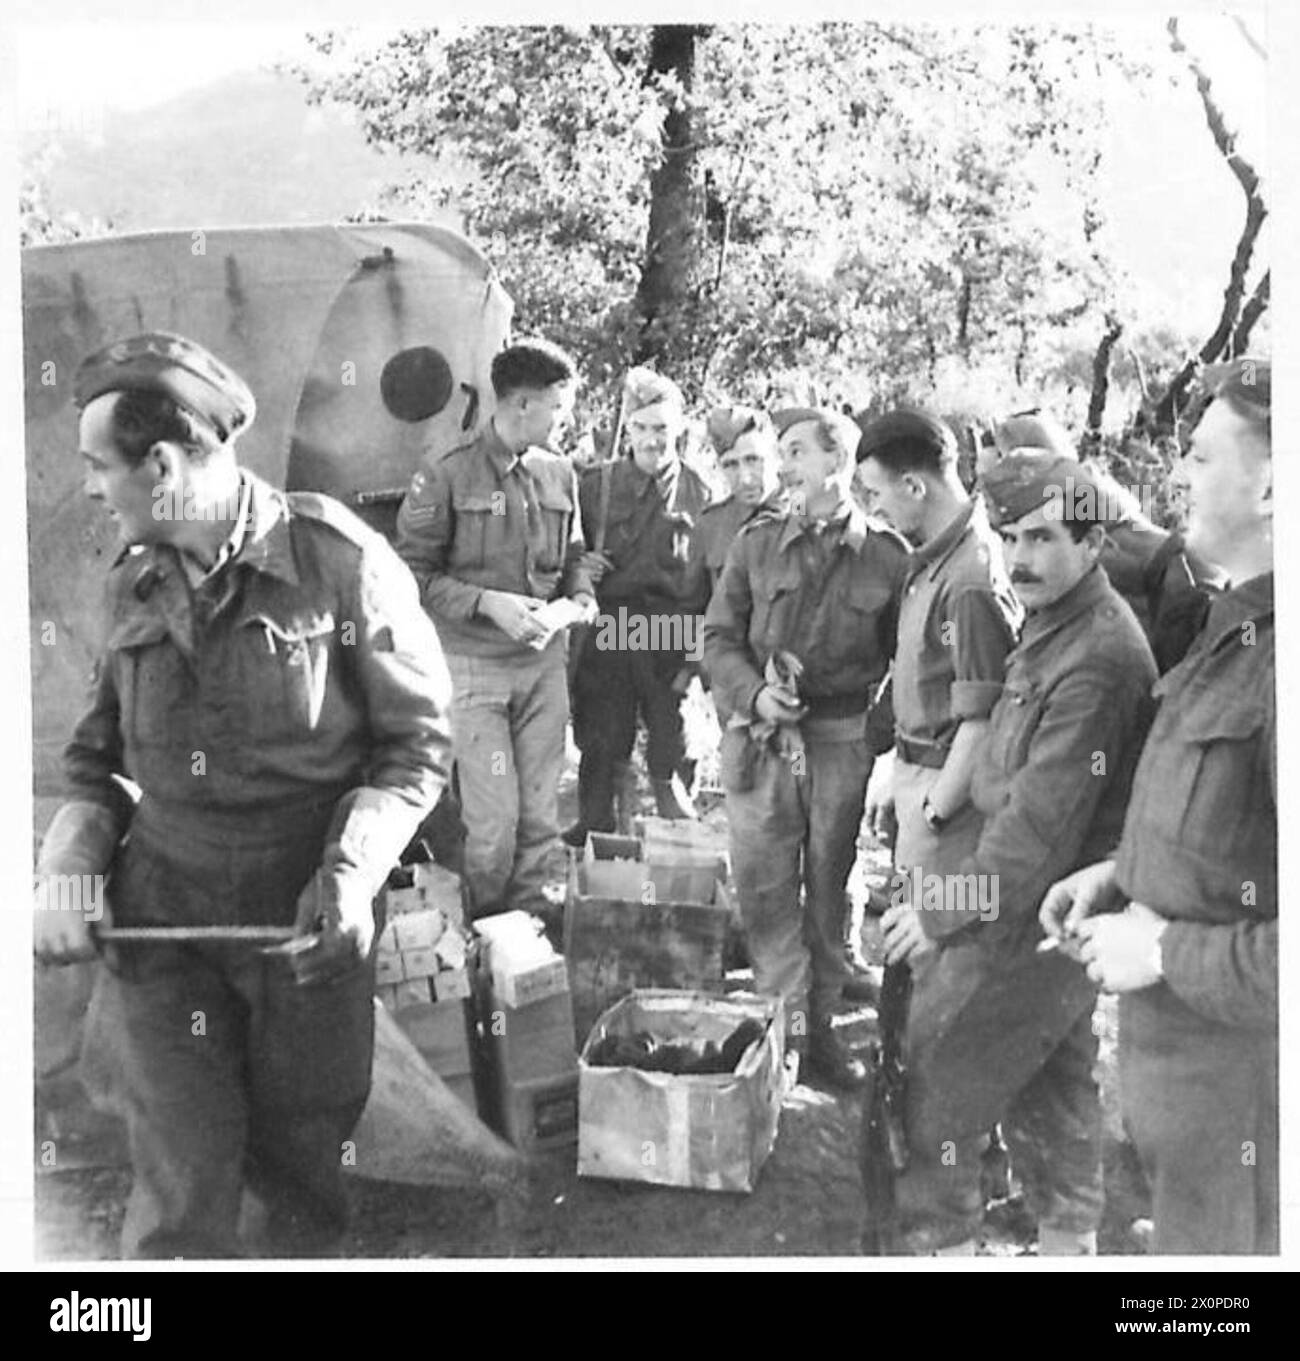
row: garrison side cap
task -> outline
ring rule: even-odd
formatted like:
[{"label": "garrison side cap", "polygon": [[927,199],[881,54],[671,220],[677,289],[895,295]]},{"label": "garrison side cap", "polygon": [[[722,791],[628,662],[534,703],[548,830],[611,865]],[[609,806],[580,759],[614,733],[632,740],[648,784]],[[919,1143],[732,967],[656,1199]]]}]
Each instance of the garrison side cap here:
[{"label": "garrison side cap", "polygon": [[981,480],[980,488],[988,508],[990,522],[995,528],[1011,523],[1055,501],[1060,517],[1104,524],[1108,517],[1108,499],[1101,494],[1086,468],[1075,459],[1046,450],[1029,450],[1008,455],[991,468]]},{"label": "garrison side cap", "polygon": [[715,407],[709,411],[706,421],[706,431],[716,454],[720,457],[729,451],[744,434],[769,427],[771,423],[765,413],[755,408],[741,405]]},{"label": "garrison side cap", "polygon": [[1074,447],[1067,431],[1054,417],[1040,409],[1035,410],[1015,413],[998,422],[994,428],[994,440],[1003,455],[1026,450],[1044,450],[1062,457],[1073,457]]},{"label": "garrison side cap", "polygon": [[1271,413],[1271,360],[1243,356],[1228,362],[1203,366],[1198,372],[1198,381],[1213,397],[1221,397],[1266,416]]},{"label": "garrison side cap", "polygon": [[772,414],[772,421],[779,438],[784,435],[789,429],[798,424],[810,421],[821,421],[827,413],[819,409],[807,407],[793,407],[779,410]]},{"label": "garrison side cap", "polygon": [[98,396],[117,391],[152,391],[165,394],[209,425],[223,441],[251,424],[257,412],[254,396],[241,377],[204,347],[186,338],[166,332],[149,332],[119,340],[84,358],[74,378],[74,404],[81,410]]},{"label": "garrison side cap", "polygon": [[644,366],[630,368],[624,378],[624,391],[625,413],[630,414],[642,408],[665,402],[674,403],[684,411],[684,399],[681,390],[673,380]]}]

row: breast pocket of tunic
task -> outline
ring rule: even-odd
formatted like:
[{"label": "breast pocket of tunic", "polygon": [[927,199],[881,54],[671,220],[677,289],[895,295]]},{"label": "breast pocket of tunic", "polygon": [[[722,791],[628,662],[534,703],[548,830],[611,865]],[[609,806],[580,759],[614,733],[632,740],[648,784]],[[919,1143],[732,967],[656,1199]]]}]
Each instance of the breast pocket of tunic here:
[{"label": "breast pocket of tunic", "polygon": [[270,737],[306,733],[315,730],[321,719],[329,678],[331,647],[337,626],[332,612],[276,618],[262,612],[244,619],[236,631],[237,663],[243,726],[252,735]]},{"label": "breast pocket of tunic", "polygon": [[882,673],[887,659],[881,653],[879,634],[879,621],[889,602],[891,592],[886,588],[851,583],[837,594],[825,634],[825,651],[832,665],[839,667],[858,663],[869,664],[878,661]]},{"label": "breast pocket of tunic", "polygon": [[188,726],[186,715],[193,700],[195,681],[187,663],[161,623],[134,629],[129,638],[114,642],[121,720],[125,741],[129,745],[151,748],[162,747],[185,737]]},{"label": "breast pocket of tunic", "polygon": [[573,512],[572,499],[560,488],[542,485],[538,487],[537,496],[545,534],[545,553],[538,558],[537,566],[545,570],[554,570],[562,567],[568,546],[568,539]]},{"label": "breast pocket of tunic", "polygon": [[487,562],[504,539],[506,504],[504,492],[483,494],[465,494],[453,500],[453,509],[455,519],[451,561],[453,568],[480,568]]},{"label": "breast pocket of tunic", "polygon": [[794,649],[798,644],[797,632],[799,620],[796,616],[799,580],[796,574],[779,572],[758,577],[752,583],[752,601],[753,617],[750,632],[751,639],[768,652],[781,648]]},{"label": "breast pocket of tunic", "polygon": [[983,750],[989,763],[998,770],[1011,775],[1025,764],[1033,735],[1039,724],[1046,700],[1045,694],[1035,682],[1011,679],[1005,686],[992,714]]},{"label": "breast pocket of tunic", "polygon": [[1263,717],[1250,709],[1224,709],[1222,698],[1208,694],[1193,702],[1178,731],[1186,743],[1177,769],[1170,770],[1166,796],[1179,811],[1179,826],[1194,847],[1209,854],[1214,844],[1243,851],[1269,820],[1263,815],[1270,798],[1262,749]]}]

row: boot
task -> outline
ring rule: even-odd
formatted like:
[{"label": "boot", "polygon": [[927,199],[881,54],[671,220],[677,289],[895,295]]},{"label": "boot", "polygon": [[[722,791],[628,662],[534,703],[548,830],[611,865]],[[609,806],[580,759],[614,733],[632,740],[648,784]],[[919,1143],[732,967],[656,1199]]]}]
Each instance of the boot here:
[{"label": "boot", "polygon": [[853,1091],[861,1088],[867,1082],[867,1070],[863,1061],[854,1054],[835,1032],[827,1019],[814,1023],[808,1042],[807,1058],[804,1066],[807,1074],[834,1090]]},{"label": "boot", "polygon": [[603,753],[584,751],[580,760],[578,778],[579,818],[561,833],[561,839],[566,845],[580,849],[584,846],[588,831],[612,832],[616,829],[614,808],[616,792],[620,787],[620,772],[626,768],[626,762],[610,762]]},{"label": "boot", "polygon": [[696,820],[699,816],[679,777],[675,774],[668,779],[657,779],[652,781],[658,815],[663,818],[674,820]]}]

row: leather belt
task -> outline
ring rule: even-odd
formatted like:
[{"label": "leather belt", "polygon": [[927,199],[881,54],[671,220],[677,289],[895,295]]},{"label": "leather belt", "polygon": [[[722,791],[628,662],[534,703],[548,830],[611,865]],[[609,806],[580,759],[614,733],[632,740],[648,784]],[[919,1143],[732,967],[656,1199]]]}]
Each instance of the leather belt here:
[{"label": "leather belt", "polygon": [[935,769],[943,767],[946,761],[949,748],[941,743],[920,739],[912,739],[897,734],[895,741],[896,758],[908,763]]}]

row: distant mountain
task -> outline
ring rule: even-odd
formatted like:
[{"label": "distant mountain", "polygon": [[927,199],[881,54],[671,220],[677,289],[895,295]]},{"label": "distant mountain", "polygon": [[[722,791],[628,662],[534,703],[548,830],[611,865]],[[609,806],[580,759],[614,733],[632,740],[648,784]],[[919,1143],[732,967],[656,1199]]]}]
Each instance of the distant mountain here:
[{"label": "distant mountain", "polygon": [[[418,162],[384,155],[367,144],[362,134],[339,108],[310,108],[299,81],[267,70],[234,74],[145,110],[108,112],[99,139],[61,137],[60,153],[47,172],[47,196],[52,209],[110,221],[116,232],[261,224],[330,222],[376,204],[384,186],[407,179]],[[446,215],[446,225],[459,226],[454,214]]]}]

